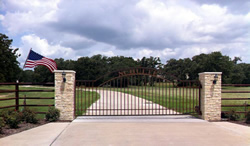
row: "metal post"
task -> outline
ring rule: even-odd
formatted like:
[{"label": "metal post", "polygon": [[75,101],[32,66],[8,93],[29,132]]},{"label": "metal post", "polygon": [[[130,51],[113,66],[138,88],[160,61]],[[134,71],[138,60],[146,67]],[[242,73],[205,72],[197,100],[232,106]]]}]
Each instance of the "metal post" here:
[{"label": "metal post", "polygon": [[15,102],[15,106],[16,104],[15,109],[17,111],[19,111],[19,82],[17,81],[15,85],[15,98],[16,96]]}]

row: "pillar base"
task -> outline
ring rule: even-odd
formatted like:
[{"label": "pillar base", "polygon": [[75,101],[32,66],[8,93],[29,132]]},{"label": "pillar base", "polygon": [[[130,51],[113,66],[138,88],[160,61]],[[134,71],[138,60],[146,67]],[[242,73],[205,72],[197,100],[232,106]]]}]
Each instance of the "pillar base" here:
[{"label": "pillar base", "polygon": [[[212,121],[216,121],[221,120],[221,78],[222,72],[205,72],[203,73],[199,73],[199,79],[201,83],[202,86],[201,91],[201,96],[200,100],[201,104],[200,107],[202,115],[202,119]],[[215,84],[215,79],[217,79],[216,83]],[[216,74],[218,78],[215,77]]]},{"label": "pillar base", "polygon": [[[55,72],[54,70],[55,76],[55,107],[59,109],[60,111],[60,120],[71,120],[71,121],[75,119],[74,107],[75,103],[74,97],[75,85],[75,71],[67,70],[56,70]],[[64,79],[63,75],[65,72],[65,79]]]}]

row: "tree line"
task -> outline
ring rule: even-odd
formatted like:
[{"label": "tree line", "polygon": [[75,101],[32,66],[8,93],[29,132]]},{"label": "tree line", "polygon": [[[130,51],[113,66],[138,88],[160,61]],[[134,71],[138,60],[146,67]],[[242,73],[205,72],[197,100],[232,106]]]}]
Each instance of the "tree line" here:
[{"label": "tree line", "polygon": [[[170,59],[165,62],[167,63],[161,63],[161,59],[158,57],[144,57],[140,59],[135,59],[131,57],[119,56],[115,56],[109,57],[98,54],[91,57],[81,57],[76,60],[66,60],[62,58],[56,58],[55,61],[57,64],[59,70],[72,70],[76,71],[76,80],[94,80],[103,75],[110,72],[120,69],[132,67],[147,67],[151,68],[160,69],[182,80],[188,79],[189,80],[198,80],[198,73],[205,72],[222,72],[222,82],[225,84],[231,83],[234,84],[250,84],[250,64],[245,63],[241,63],[241,58],[235,56],[233,59],[226,55],[224,55],[220,52],[213,52],[208,54],[202,54],[191,57],[193,58],[175,59]],[[15,81],[19,78],[20,82],[54,82],[54,74],[49,71],[46,67],[42,66],[38,66],[33,69],[35,70],[23,70],[19,67],[19,63],[16,59],[21,55],[16,53],[18,49],[12,49],[11,46],[12,40],[7,36],[3,34],[0,34],[0,68],[1,66],[0,75],[0,82],[11,82]]]}]

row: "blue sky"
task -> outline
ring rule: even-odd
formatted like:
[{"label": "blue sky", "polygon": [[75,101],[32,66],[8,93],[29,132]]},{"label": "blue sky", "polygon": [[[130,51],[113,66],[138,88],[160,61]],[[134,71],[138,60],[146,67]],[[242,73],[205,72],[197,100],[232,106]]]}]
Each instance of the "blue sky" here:
[{"label": "blue sky", "polygon": [[241,57],[243,62],[250,63],[250,1],[244,0],[160,0],[83,0],[0,0],[0,32],[9,36],[13,41],[12,47],[19,48],[21,56],[18,60],[23,64],[30,48],[39,53],[47,57],[54,58],[76,59],[82,56],[91,56],[96,54],[100,54],[108,56],[130,56],[136,59],[144,56],[148,56],[160,57],[163,63],[172,58],[185,58],[204,53],[209,53],[215,51],[220,51],[225,55],[232,57],[236,56]]}]

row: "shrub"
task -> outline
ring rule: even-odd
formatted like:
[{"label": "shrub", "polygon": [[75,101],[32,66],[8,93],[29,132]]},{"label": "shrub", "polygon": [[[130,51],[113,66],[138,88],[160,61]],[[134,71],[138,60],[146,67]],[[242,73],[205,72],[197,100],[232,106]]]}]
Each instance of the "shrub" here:
[{"label": "shrub", "polygon": [[49,107],[48,111],[45,116],[47,121],[53,122],[58,120],[60,116],[60,112],[59,109],[58,109],[54,107]]},{"label": "shrub", "polygon": [[0,119],[0,133],[2,133],[2,129],[5,125],[5,123],[3,119],[1,117]]},{"label": "shrub", "polygon": [[225,112],[221,112],[221,118],[228,118],[227,114]]},{"label": "shrub", "polygon": [[246,123],[249,124],[250,124],[250,111],[249,111],[246,116]]},{"label": "shrub", "polygon": [[6,110],[8,111],[4,111],[2,114],[3,119],[6,125],[7,125],[11,128],[18,128],[18,124],[20,124],[21,120],[20,112],[13,110]]},{"label": "shrub", "polygon": [[25,107],[22,112],[21,115],[21,120],[27,122],[25,123],[29,123],[36,124],[38,121],[36,117],[36,116],[35,112],[30,109],[26,107]]},{"label": "shrub", "polygon": [[229,120],[235,121],[238,120],[240,116],[238,116],[240,115],[236,113],[235,109],[231,109],[231,111],[225,115],[229,118]]}]

